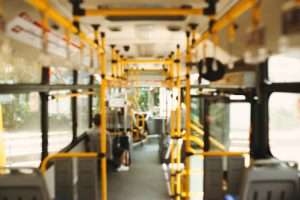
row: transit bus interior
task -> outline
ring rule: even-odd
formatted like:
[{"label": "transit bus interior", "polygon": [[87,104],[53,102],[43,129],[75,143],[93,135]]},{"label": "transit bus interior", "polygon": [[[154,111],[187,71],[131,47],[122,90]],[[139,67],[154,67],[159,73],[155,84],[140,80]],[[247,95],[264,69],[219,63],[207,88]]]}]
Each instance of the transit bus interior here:
[{"label": "transit bus interior", "polygon": [[0,200],[151,200],[300,200],[300,0],[67,0],[0,0]]}]

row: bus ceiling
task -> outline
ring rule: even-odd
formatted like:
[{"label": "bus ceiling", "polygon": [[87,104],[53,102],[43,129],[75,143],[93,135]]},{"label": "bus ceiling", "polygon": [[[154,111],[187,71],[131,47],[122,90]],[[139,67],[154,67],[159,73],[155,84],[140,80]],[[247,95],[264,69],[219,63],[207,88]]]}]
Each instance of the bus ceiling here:
[{"label": "bus ceiling", "polygon": [[[4,0],[4,16],[9,25],[13,23],[16,16],[21,16],[28,21],[41,25],[41,14],[35,10],[41,11],[48,19],[49,28],[60,35],[63,40],[67,31],[71,33],[70,41],[72,45],[71,55],[74,60],[79,59],[80,50],[80,43],[91,46],[101,53],[104,49],[98,46],[91,25],[100,24],[98,31],[106,32],[106,56],[110,57],[110,52],[108,46],[114,44],[123,56],[132,60],[137,59],[158,59],[165,58],[176,49],[176,44],[180,44],[182,50],[186,49],[185,31],[191,31],[192,40],[191,47],[194,49],[192,53],[194,60],[199,61],[203,54],[203,44],[206,43],[206,57],[215,57],[214,49],[217,45],[217,58],[226,64],[231,56],[235,61],[243,58],[243,54],[248,48],[249,39],[248,35],[252,34],[251,29],[256,22],[261,29],[259,36],[264,46],[271,52],[278,52],[278,39],[282,34],[280,19],[282,8],[277,4],[283,4],[283,0],[270,1],[248,0],[233,0],[211,1],[207,0],[197,1],[193,0],[187,1],[161,1],[153,0],[146,3],[137,1],[104,1],[100,3],[96,0],[86,1],[77,0],[63,1],[26,0],[27,4],[20,2],[20,6],[15,6],[14,2]],[[14,52],[17,56],[28,57],[33,60],[38,51],[18,40],[11,43],[17,49],[26,49],[26,51],[19,50]],[[54,55],[54,60],[60,63],[64,62],[60,55]],[[267,14],[266,10],[272,10],[273,15]],[[123,47],[129,46],[128,51]],[[255,7],[259,8],[257,13]],[[184,50],[181,55],[184,57]]]}]

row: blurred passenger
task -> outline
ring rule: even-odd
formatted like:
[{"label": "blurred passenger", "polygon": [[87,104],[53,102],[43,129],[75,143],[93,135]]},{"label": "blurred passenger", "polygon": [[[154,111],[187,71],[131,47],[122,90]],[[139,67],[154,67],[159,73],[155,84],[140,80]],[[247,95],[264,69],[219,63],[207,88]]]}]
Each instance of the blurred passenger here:
[{"label": "blurred passenger", "polygon": [[[100,143],[101,118],[100,114],[96,114],[93,119],[93,127],[89,130],[87,131],[88,139],[88,144],[87,146],[89,151],[91,152],[95,152],[100,153],[100,147],[99,143]],[[112,153],[112,139],[108,132],[106,130],[106,154],[107,160],[113,160]]]},{"label": "blurred passenger", "polygon": [[114,158],[116,158],[116,162],[117,166],[118,166],[117,171],[128,171],[129,169],[130,160],[129,145],[129,139],[128,137],[124,135],[125,136],[119,136],[114,139],[113,146],[113,150]]}]

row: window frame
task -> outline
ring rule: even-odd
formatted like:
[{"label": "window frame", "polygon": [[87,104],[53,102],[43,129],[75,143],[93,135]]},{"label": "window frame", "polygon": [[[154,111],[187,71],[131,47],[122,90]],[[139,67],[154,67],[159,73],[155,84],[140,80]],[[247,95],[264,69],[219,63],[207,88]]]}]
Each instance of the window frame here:
[{"label": "window frame", "polygon": [[[88,85],[83,85],[77,84],[78,72],[75,70],[73,70],[73,85],[68,85],[64,84],[50,85],[49,78],[49,67],[44,66],[41,71],[42,75],[41,82],[40,84],[0,84],[0,94],[14,94],[23,93],[38,92],[40,97],[40,110],[41,114],[40,123],[42,141],[41,152],[41,161],[43,161],[48,154],[48,130],[49,132],[48,121],[49,116],[48,113],[48,102],[51,97],[49,94],[50,91],[68,90],[72,93],[78,93],[79,90],[90,91],[99,91],[100,88],[99,85],[95,84],[94,75],[90,75],[90,81]],[[84,138],[85,134],[78,136],[77,131],[77,97],[71,97],[72,109],[72,139],[71,143],[60,150],[59,152],[65,152],[70,150]],[[92,94],[88,94],[88,105],[89,109],[87,110],[89,118],[89,127],[92,123]],[[65,98],[70,98],[69,96]]]}]

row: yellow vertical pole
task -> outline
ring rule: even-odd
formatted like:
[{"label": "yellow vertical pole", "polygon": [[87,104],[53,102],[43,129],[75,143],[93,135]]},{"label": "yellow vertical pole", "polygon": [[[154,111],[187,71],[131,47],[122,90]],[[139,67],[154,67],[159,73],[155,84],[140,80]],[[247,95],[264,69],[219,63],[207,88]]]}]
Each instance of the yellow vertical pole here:
[{"label": "yellow vertical pole", "polygon": [[[133,127],[134,129],[133,125],[134,126],[133,122],[134,124],[133,117],[134,117],[133,114],[133,107],[131,106],[130,113],[130,130],[133,137]],[[134,76],[134,72],[132,71],[128,72],[130,73],[129,76],[130,74],[130,78],[129,78],[131,86],[133,86]],[[133,102],[131,102],[131,104],[132,105]]]},{"label": "yellow vertical pole", "polygon": [[111,71],[112,75],[110,76],[114,77],[115,71],[115,60],[116,62],[115,55],[115,45],[111,45]]},{"label": "yellow vertical pole", "polygon": [[117,62],[115,68],[115,70],[116,76],[114,77],[119,78],[119,64],[120,66],[119,61],[120,61],[119,56],[119,50],[116,50],[116,58]]},{"label": "yellow vertical pole", "polygon": [[170,158],[171,166],[171,179],[170,177],[171,183],[171,195],[174,196],[175,194],[175,173],[174,166],[175,162],[174,155],[175,147],[174,149],[175,143],[175,139],[174,141],[175,135],[174,125],[175,123],[175,113],[173,108],[174,100],[174,73],[173,75],[174,69],[174,54],[172,51],[171,57],[170,72],[172,96],[172,101],[171,118],[171,123],[170,128],[171,126],[171,154]]},{"label": "yellow vertical pole", "polygon": [[124,79],[124,74],[125,70],[124,72],[125,65],[123,63],[122,67],[121,74],[122,79]]},{"label": "yellow vertical pole", "polygon": [[[120,75],[120,79],[124,78],[123,77],[123,64],[120,64],[120,73],[119,71]],[[120,57],[121,60],[124,60],[124,58],[122,54]]]},{"label": "yellow vertical pole", "polygon": [[136,95],[137,105],[139,109],[139,90],[138,86],[139,82],[139,74],[137,69],[136,72]]},{"label": "yellow vertical pole", "polygon": [[[123,70],[124,64],[121,64],[120,67],[120,79],[124,78],[123,77]],[[121,58],[123,61],[123,56]]]},{"label": "yellow vertical pole", "polygon": [[[187,48],[186,53],[186,92],[185,96],[186,100],[186,135],[187,139],[186,140],[185,151],[188,152],[189,152],[191,148],[190,137],[191,133],[190,122],[190,98],[191,100],[190,93],[190,65],[192,58],[191,60],[190,43],[190,32],[186,32],[186,44]],[[190,157],[188,156],[185,157],[185,161],[186,179],[185,184],[186,200],[189,200],[190,186]]]},{"label": "yellow vertical pole", "polygon": [[106,80],[106,68],[105,47],[105,33],[101,32],[101,42],[102,48],[104,52],[101,55],[101,75],[102,79],[100,89],[100,94],[101,122],[101,135],[100,139],[101,145],[100,144],[101,160],[101,192],[102,200],[107,200],[107,173],[106,152],[106,110],[105,97],[107,81]]},{"label": "yellow vertical pole", "polygon": [[4,8],[3,4],[3,0],[0,0],[0,16],[2,17],[3,16]]},{"label": "yellow vertical pole", "polygon": [[[3,113],[2,106],[0,103],[0,166],[5,166],[6,164],[6,157],[4,144],[3,133]],[[0,174],[4,172],[0,170]]]},{"label": "yellow vertical pole", "polygon": [[179,172],[180,172],[181,154],[181,146],[179,140],[180,137],[181,139],[181,106],[180,87],[180,45],[177,45],[176,61],[177,69],[177,77],[176,86],[178,91],[177,100],[178,102],[176,114],[177,114],[176,122],[177,126],[177,134],[176,134],[178,139],[176,141],[176,149],[177,153],[176,160],[177,171],[176,176],[176,200],[180,200],[181,198],[180,193],[181,195],[181,176]]}]

